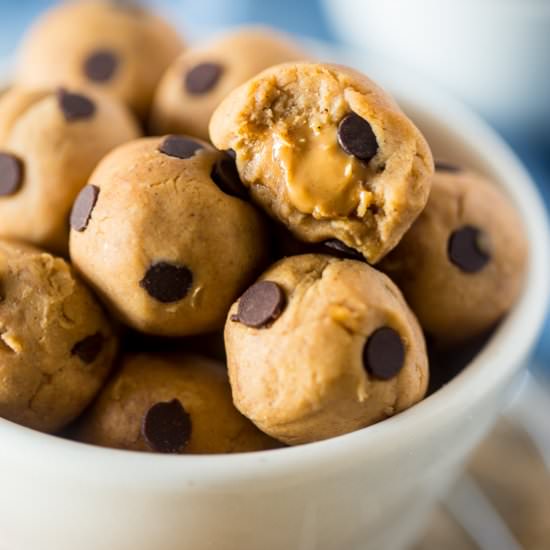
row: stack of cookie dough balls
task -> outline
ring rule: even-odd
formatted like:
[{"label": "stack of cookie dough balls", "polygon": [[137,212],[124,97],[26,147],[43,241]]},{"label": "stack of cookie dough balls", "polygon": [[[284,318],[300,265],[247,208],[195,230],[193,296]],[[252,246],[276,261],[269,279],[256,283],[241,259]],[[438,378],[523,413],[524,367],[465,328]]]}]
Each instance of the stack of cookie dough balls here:
[{"label": "stack of cookie dough balls", "polygon": [[[186,336],[206,333],[222,328],[230,304],[254,278],[265,263],[268,242],[263,220],[255,208],[242,199],[243,190],[232,166],[233,159],[202,142],[185,136],[172,135],[162,138],[144,138],[119,147],[102,161],[75,202],[71,216],[71,257],[75,266],[101,297],[114,316],[133,328],[145,333],[163,336]],[[151,354],[126,354],[121,360],[121,368],[83,419],[75,436],[82,441],[117,448],[168,453],[227,453],[268,449],[281,445],[260,431],[234,407],[226,371],[223,365],[198,355],[155,353]]]},{"label": "stack of cookie dough balls", "polygon": [[32,90],[14,87],[0,98],[0,237],[21,239],[61,254],[67,254],[69,230],[68,217],[75,198],[88,179],[99,160],[114,147],[139,136],[139,129],[133,116],[122,104],[106,96],[88,91],[61,89],[56,91]]},{"label": "stack of cookie dough balls", "polygon": [[84,87],[111,95],[127,105],[141,118],[146,118],[156,86],[163,72],[184,48],[179,35],[167,22],[136,3],[112,0],[78,0],[74,2],[64,2],[44,15],[28,32],[21,47],[15,78],[17,84],[30,88],[52,88],[60,85],[80,88]]},{"label": "stack of cookie dough balls", "polygon": [[[520,221],[509,202],[492,183],[473,173],[441,164],[436,176],[430,149],[419,131],[386,94],[362,75],[343,67],[314,63],[292,63],[269,68],[231,93],[214,112],[210,125],[211,139],[218,148],[234,150],[239,174],[254,201],[299,240],[336,251],[340,259],[320,254],[291,256],[274,265],[233,305],[224,330],[228,365],[235,405],[266,433],[288,444],[305,443],[339,435],[364,427],[413,405],[424,397],[428,384],[428,367],[423,333],[416,318],[437,344],[446,346],[478,335],[500,319],[518,298],[526,262],[526,245]],[[399,285],[357,258],[380,265]],[[412,309],[407,304],[398,287],[402,289]]]},{"label": "stack of cookie dough balls", "polygon": [[152,107],[150,126],[151,131],[156,134],[177,133],[189,134],[208,140],[208,124],[213,111],[228,93],[261,71],[273,65],[306,58],[307,54],[300,49],[290,38],[263,27],[245,27],[187,50],[170,66],[162,78],[156,92]]},{"label": "stack of cookie dough balls", "polygon": [[385,91],[364,75],[343,66],[313,62],[290,38],[264,28],[240,29],[189,49],[170,25],[134,2],[79,0],[56,7],[39,20],[23,41],[13,85],[0,99],[0,416],[28,427],[111,448],[177,454],[249,452],[314,442],[362,429],[408,409],[426,397],[430,376],[425,334],[443,350],[464,344],[494,326],[514,304],[521,290],[527,257],[523,229],[513,206],[494,184],[468,169],[435,163],[423,134]]}]

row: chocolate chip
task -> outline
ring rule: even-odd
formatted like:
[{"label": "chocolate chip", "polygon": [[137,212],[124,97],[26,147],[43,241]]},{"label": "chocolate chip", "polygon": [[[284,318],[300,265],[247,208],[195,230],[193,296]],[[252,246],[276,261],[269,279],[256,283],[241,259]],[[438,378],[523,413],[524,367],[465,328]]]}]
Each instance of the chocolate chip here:
[{"label": "chocolate chip", "polygon": [[235,161],[232,157],[227,154],[223,154],[216,162],[213,166],[211,173],[211,178],[222,191],[229,195],[244,199],[247,197],[246,189],[240,180]]},{"label": "chocolate chip", "polygon": [[10,153],[0,152],[0,196],[7,196],[12,195],[18,192],[21,186],[23,180],[24,168],[23,162],[16,156]]},{"label": "chocolate chip", "polygon": [[451,262],[464,272],[471,273],[477,272],[484,268],[491,258],[491,253],[488,235],[477,227],[466,225],[452,233],[448,241],[448,257]]},{"label": "chocolate chip", "polygon": [[237,315],[232,317],[232,320],[240,322],[248,326],[256,328],[264,327],[274,321],[281,315],[286,303],[285,296],[282,289],[277,283],[270,281],[261,281],[251,286],[242,296],[239,301]]},{"label": "chocolate chip", "polygon": [[63,89],[60,89],[57,94],[58,103],[66,121],[71,122],[78,120],[90,118],[94,115],[96,108],[94,102],[87,97],[83,95],[69,92]]},{"label": "chocolate chip", "polygon": [[98,332],[85,338],[74,345],[70,353],[79,357],[84,362],[89,364],[94,361],[102,350],[104,339],[101,333]]},{"label": "chocolate chip", "polygon": [[150,296],[163,303],[177,302],[185,297],[189,291],[192,285],[193,276],[191,271],[186,266],[173,264],[166,262],[158,262],[151,265],[148,269],[144,277],[140,282],[140,286],[146,290]]},{"label": "chocolate chip", "polygon": [[399,372],[403,366],[405,357],[405,349],[400,335],[393,329],[386,326],[378,329],[373,332],[365,343],[363,350],[363,363],[364,367],[370,374],[379,379],[386,380],[393,378]]},{"label": "chocolate chip", "polygon": [[101,83],[106,82],[112,79],[116,72],[119,64],[119,60],[117,54],[111,50],[105,49],[93,51],[86,59],[83,66],[84,72],[88,79],[94,82]]},{"label": "chocolate chip", "polygon": [[150,407],[143,417],[141,432],[145,440],[152,450],[163,453],[181,453],[189,442],[192,430],[192,425],[190,416],[178,399],[174,399],[168,402],[159,402]]},{"label": "chocolate chip", "polygon": [[377,154],[379,148],[376,137],[369,122],[355,113],[349,113],[339,122],[337,134],[338,141],[342,149],[347,153],[363,161],[368,162]]},{"label": "chocolate chip", "polygon": [[73,205],[70,217],[70,225],[72,229],[81,232],[85,230],[89,222],[93,210],[96,204],[99,195],[100,189],[94,185],[86,185],[80,192]]},{"label": "chocolate chip", "polygon": [[339,255],[353,259],[364,261],[363,255],[354,249],[348,246],[340,240],[336,239],[330,239],[323,242],[323,245],[328,248],[339,253]]},{"label": "chocolate chip", "polygon": [[460,167],[446,162],[436,161],[435,163],[435,167],[436,171],[447,172],[456,173],[461,171],[462,169]]},{"label": "chocolate chip", "polygon": [[176,135],[168,135],[160,145],[158,149],[161,153],[174,157],[182,159],[187,159],[193,157],[196,152],[204,148],[203,145],[187,137]]},{"label": "chocolate chip", "polygon": [[230,148],[225,151],[227,155],[228,155],[234,160],[236,160],[236,152],[234,150]]},{"label": "chocolate chip", "polygon": [[195,66],[186,73],[184,81],[186,90],[189,94],[196,95],[204,94],[214,88],[223,72],[223,68],[220,64],[208,62],[204,62]]}]

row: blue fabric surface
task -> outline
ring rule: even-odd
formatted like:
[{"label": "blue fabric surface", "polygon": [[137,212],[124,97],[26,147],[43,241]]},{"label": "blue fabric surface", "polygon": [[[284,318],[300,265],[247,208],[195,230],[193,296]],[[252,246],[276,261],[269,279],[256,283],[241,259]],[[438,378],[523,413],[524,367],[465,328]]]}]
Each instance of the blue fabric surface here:
[{"label": "blue fabric surface", "polygon": [[[547,209],[550,213],[550,138],[545,138],[541,136],[534,136],[530,139],[511,135],[504,136],[515,151],[520,157],[529,170],[533,178],[536,182],[543,196]],[[536,349],[534,358],[536,366],[535,368],[541,371],[545,376],[550,377],[550,316],[548,314],[543,332]]]},{"label": "blue fabric surface", "polygon": [[[204,0],[200,2],[193,0],[158,0],[149,3],[154,4],[172,16],[175,21],[184,21],[184,27],[191,31],[191,35],[198,36],[218,29],[224,26],[241,23],[260,22],[272,24],[291,32],[325,40],[333,39],[318,0]],[[0,44],[0,56],[4,57],[12,54],[24,30],[37,13],[56,3],[52,0],[26,0],[22,2],[15,2],[11,0],[0,0],[0,19],[1,23]],[[504,136],[526,165],[539,186],[545,199],[547,208],[550,208],[550,137],[532,136],[528,138],[508,134]],[[535,354],[535,363],[550,376],[550,316]]]}]

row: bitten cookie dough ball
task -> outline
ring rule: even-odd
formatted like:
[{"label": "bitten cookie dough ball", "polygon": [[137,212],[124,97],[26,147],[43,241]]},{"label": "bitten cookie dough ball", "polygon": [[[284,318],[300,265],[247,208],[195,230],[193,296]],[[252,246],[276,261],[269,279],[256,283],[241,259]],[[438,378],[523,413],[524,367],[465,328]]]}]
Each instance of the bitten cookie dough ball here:
[{"label": "bitten cookie dough ball", "polygon": [[68,264],[63,260],[26,245],[0,240],[0,416],[23,425],[46,432],[58,431],[78,416],[99,390],[110,369],[117,347],[117,341],[110,324],[99,305],[85,287],[74,275]]},{"label": "bitten cookie dough ball", "polygon": [[235,406],[264,432],[288,444],[296,444],[325,439],[362,428],[406,409],[422,399],[428,385],[428,367],[423,336],[416,320],[396,286],[384,275],[363,262],[312,254],[287,258],[274,265],[232,307],[225,327],[225,338],[229,372]]},{"label": "bitten cookie dough ball", "polygon": [[261,432],[234,408],[231,398],[231,392],[224,365],[199,355],[181,354],[131,354],[124,357],[121,366],[88,413],[84,417],[76,435],[79,440],[97,445],[131,450],[170,453],[203,454],[257,451],[277,447],[281,445]]},{"label": "bitten cookie dough ball", "polygon": [[69,230],[68,216],[75,198],[86,183],[95,166],[104,155],[118,145],[139,136],[139,130],[133,117],[124,106],[106,96],[63,90],[56,92],[30,91],[15,87],[0,98],[0,236],[24,240],[62,254],[67,253]]},{"label": "bitten cookie dough ball", "polygon": [[129,3],[100,0],[67,2],[45,14],[30,30],[22,43],[16,73],[16,82],[27,87],[44,87],[67,86],[86,87],[108,93],[130,106],[141,118],[146,116],[157,84],[164,71],[182,50],[183,45],[177,33],[168,23],[144,9]]},{"label": "bitten cookie dough ball", "polygon": [[324,64],[298,63],[281,65],[268,69],[231,93],[214,112],[210,125],[211,140],[220,149],[232,149],[236,154],[238,169],[243,181],[250,189],[252,198],[273,216],[281,221],[300,239],[311,242],[335,239],[360,252],[369,262],[374,263],[395,246],[425,205],[429,192],[433,166],[432,156],[425,139],[389,96],[366,77],[348,68]]},{"label": "bitten cookie dough ball", "polygon": [[222,327],[230,305],[263,266],[268,246],[262,218],[253,206],[236,196],[242,191],[231,157],[217,151],[204,143],[181,136],[169,136],[165,138],[146,138],[121,146],[102,161],[77,199],[72,212],[70,250],[73,263],[101,296],[117,317],[135,329],[157,335],[182,336],[214,331]]},{"label": "bitten cookie dough ball", "polygon": [[527,247],[521,220],[507,197],[494,185],[479,174],[443,164],[436,174],[427,207],[398,246],[383,262],[382,269],[391,276],[401,289],[424,329],[440,344],[455,344],[479,334],[498,321],[511,307],[520,293],[527,261]]},{"label": "bitten cookie dough ball", "polygon": [[202,46],[185,51],[170,67],[162,78],[153,102],[150,127],[155,134],[182,133],[196,136],[208,140],[208,124],[214,110],[227,94],[263,70],[273,65],[309,57],[287,37],[267,28],[253,27],[239,30],[223,36]]}]

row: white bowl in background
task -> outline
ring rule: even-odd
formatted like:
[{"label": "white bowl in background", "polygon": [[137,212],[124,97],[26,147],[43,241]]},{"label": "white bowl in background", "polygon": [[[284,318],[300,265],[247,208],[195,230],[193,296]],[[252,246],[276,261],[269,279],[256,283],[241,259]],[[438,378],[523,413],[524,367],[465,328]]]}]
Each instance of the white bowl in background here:
[{"label": "white bowl in background", "polygon": [[380,55],[392,62],[407,66],[447,88],[486,116],[500,128],[517,132],[542,132],[549,136],[550,103],[550,1],[543,0],[324,0],[329,21],[343,42],[362,47],[367,54],[375,57]]},{"label": "white bowl in background", "polygon": [[[490,176],[513,198],[524,222],[531,250],[525,288],[517,305],[469,367],[446,386],[406,412],[355,433],[308,445],[258,453],[214,456],[168,456],[98,448],[49,436],[0,420],[0,545],[3,550],[212,550],[400,550],[414,538],[433,505],[459,473],[468,454],[492,426],[511,393],[518,386],[527,357],[541,326],[549,293],[550,246],[545,211],[532,181],[509,149],[494,132],[458,102],[421,87],[414,78],[390,75],[386,67],[370,66],[369,73],[390,89],[424,132],[438,156],[474,167]],[[362,60],[347,53],[347,63],[367,70]]]}]

